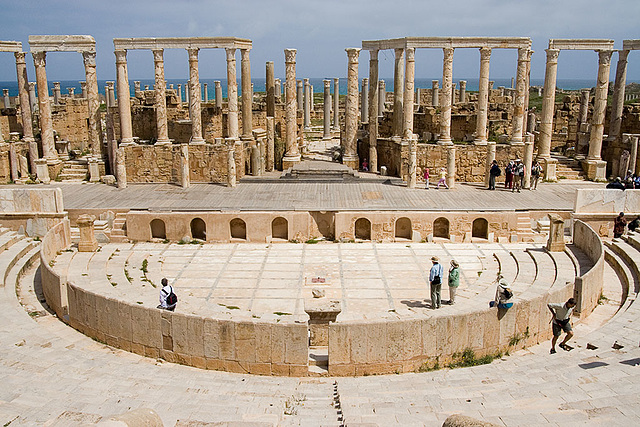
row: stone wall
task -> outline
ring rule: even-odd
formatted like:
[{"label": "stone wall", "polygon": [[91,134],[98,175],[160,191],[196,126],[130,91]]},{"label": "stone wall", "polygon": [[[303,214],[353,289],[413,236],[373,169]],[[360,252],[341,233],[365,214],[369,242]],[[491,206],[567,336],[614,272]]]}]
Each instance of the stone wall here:
[{"label": "stone wall", "polygon": [[22,231],[28,236],[44,236],[51,227],[66,219],[66,213],[63,206],[62,193],[60,188],[25,188],[0,189],[0,221],[3,225],[16,231]]},{"label": "stone wall", "polygon": [[572,216],[573,219],[582,221],[589,225],[600,237],[613,237],[613,225],[615,217],[621,212],[625,212],[629,220],[633,219],[640,214],[640,190],[621,190],[603,189],[579,189],[576,193],[576,199]]},{"label": "stone wall", "polygon": [[579,220],[574,221],[573,240],[574,244],[586,254],[593,263],[593,267],[587,272],[576,278],[574,296],[577,305],[575,311],[579,313],[581,317],[587,316],[597,307],[600,296],[602,292],[604,276],[604,247],[597,233],[588,225]]},{"label": "stone wall", "polygon": [[59,105],[52,104],[52,112],[53,128],[56,132],[59,140],[64,140],[69,141],[69,149],[82,150],[88,148],[88,142],[89,138],[88,129],[88,102],[86,98],[79,98],[61,97]]}]

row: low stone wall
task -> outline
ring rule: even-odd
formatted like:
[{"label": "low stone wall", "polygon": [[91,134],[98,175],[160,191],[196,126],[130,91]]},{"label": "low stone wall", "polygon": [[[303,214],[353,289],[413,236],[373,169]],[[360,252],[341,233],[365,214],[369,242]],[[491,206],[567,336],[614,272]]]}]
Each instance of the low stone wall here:
[{"label": "low stone wall", "polygon": [[601,237],[613,237],[613,230],[614,220],[622,211],[626,214],[628,222],[640,214],[640,190],[621,190],[600,188],[602,189],[577,189],[576,196],[572,218],[576,220],[580,220],[588,224]]},{"label": "low stone wall", "polygon": [[579,220],[574,221],[573,237],[573,241],[575,245],[585,253],[594,264],[592,268],[584,274],[576,278],[574,297],[577,303],[575,311],[580,313],[581,318],[591,313],[598,304],[599,298],[602,292],[604,276],[604,247],[597,233],[587,224]]},{"label": "low stone wall", "polygon": [[68,313],[67,290],[67,281],[65,273],[56,273],[53,268],[56,256],[63,250],[67,249],[71,245],[70,226],[68,220],[64,220],[52,227],[44,237],[40,246],[41,276],[42,289],[47,303],[52,310],[57,314],[60,319],[64,319]]},{"label": "low stone wall", "polygon": [[23,230],[27,236],[44,236],[49,229],[66,218],[63,205],[62,192],[61,188],[25,188],[14,188],[0,189],[0,222],[5,226],[17,231]]}]

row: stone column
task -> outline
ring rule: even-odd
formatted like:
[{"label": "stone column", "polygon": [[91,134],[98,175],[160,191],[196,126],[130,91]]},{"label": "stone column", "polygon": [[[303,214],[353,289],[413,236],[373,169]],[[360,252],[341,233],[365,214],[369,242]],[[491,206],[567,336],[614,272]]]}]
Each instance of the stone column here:
[{"label": "stone column", "polygon": [[483,145],[487,143],[487,127],[489,103],[489,72],[490,66],[491,48],[484,47],[480,49],[480,62],[479,85],[479,89],[477,105],[476,128],[476,135],[474,140],[474,144],[479,145]]},{"label": "stone column", "polygon": [[452,87],[452,74],[453,58],[454,48],[443,48],[444,55],[443,64],[443,74],[442,95],[440,101],[441,108],[440,117],[440,134],[438,144],[445,145],[452,144],[452,140],[450,135],[451,127]]},{"label": "stone column", "polygon": [[357,121],[358,111],[358,60],[360,48],[347,48],[348,63],[347,84],[347,97],[345,111],[345,133],[343,145],[344,152],[343,159],[343,164],[357,171],[359,167],[359,162],[357,150],[357,129],[358,125]]},{"label": "stone column", "polygon": [[252,123],[252,97],[251,79],[250,58],[249,54],[251,49],[241,49],[241,73],[242,95],[242,114],[243,136],[245,138],[251,138],[253,126]]},{"label": "stone column", "polygon": [[132,124],[131,117],[130,94],[127,67],[126,50],[115,50],[117,73],[117,84],[118,108],[120,119],[120,128],[121,144],[133,144]]},{"label": "stone column", "polygon": [[266,171],[273,171],[275,158],[274,154],[275,136],[275,130],[274,117],[267,116],[266,121],[267,140],[266,145]]},{"label": "stone column", "polygon": [[297,50],[293,49],[284,49],[285,56],[286,88],[285,92],[286,98],[285,115],[285,124],[286,128],[285,141],[285,155],[282,161],[283,171],[300,162],[301,158],[298,148],[297,139],[297,103],[296,80],[296,58]]},{"label": "stone column", "polygon": [[553,127],[553,120],[554,112],[558,57],[561,50],[555,49],[546,49],[547,57],[541,119],[539,128],[538,147],[538,157],[542,164],[544,171],[544,180],[556,181],[556,167],[557,161],[550,156],[551,142]]},{"label": "stone column", "polygon": [[452,106],[456,104],[456,83],[452,81],[451,98],[451,104]]},{"label": "stone column", "polygon": [[4,107],[8,109],[9,108],[11,108],[10,98],[8,89],[3,89]]},{"label": "stone column", "polygon": [[[182,89],[182,84],[178,84],[177,93],[178,101],[178,105],[180,105],[181,106],[183,102]],[[187,98],[188,96],[188,91],[187,93]]]},{"label": "stone column", "polygon": [[297,80],[297,84],[296,88],[297,92],[297,110],[301,112],[303,112],[304,106],[304,92],[303,81],[301,80]]},{"label": "stone column", "polygon": [[527,189],[530,188],[531,180],[531,172],[533,161],[534,139],[534,134],[527,133],[524,137],[525,150],[524,151],[524,179],[523,188]]},{"label": "stone column", "polygon": [[393,137],[401,137],[403,128],[403,118],[404,80],[405,80],[404,76],[405,72],[404,68],[405,62],[404,56],[405,50],[401,48],[397,48],[395,51],[394,85],[394,107],[393,111],[392,134]]},{"label": "stone column", "polygon": [[377,160],[378,117],[379,115],[379,98],[381,97],[380,84],[378,81],[378,70],[379,66],[378,55],[378,50],[369,50],[370,59],[369,78],[370,86],[368,96],[369,138],[369,170],[374,173],[378,171]]},{"label": "stone column", "polygon": [[125,162],[126,160],[125,151],[125,147],[119,146],[121,147],[116,148],[116,170],[117,188],[127,188],[127,181],[126,166]]},{"label": "stone column", "polygon": [[266,97],[267,117],[275,117],[275,111],[276,95],[275,91],[274,68],[274,64],[271,60],[266,63]]},{"label": "stone column", "polygon": [[601,153],[605,116],[607,104],[610,64],[612,51],[598,51],[599,59],[599,64],[597,82],[595,93],[594,108],[591,120],[591,127],[589,143],[589,152],[586,160],[587,168],[587,177],[592,180],[606,180],[606,162],[601,160]]},{"label": "stone column", "polygon": [[635,173],[638,168],[637,155],[638,157],[638,149],[639,135],[635,134],[631,134],[629,139],[630,147],[630,158],[629,165],[628,169]]},{"label": "stone column", "polygon": [[493,160],[495,160],[496,156],[496,143],[493,141],[488,141],[486,145],[487,149],[486,159],[485,164],[485,178],[484,182],[487,189],[489,185],[490,175],[490,171],[492,164]]},{"label": "stone column", "polygon": [[208,95],[208,85],[207,83],[203,83],[203,101],[204,103],[208,103],[209,100]]},{"label": "stone column", "polygon": [[439,104],[439,92],[439,81],[437,80],[432,80],[432,106],[436,108]]},{"label": "stone column", "polygon": [[53,82],[53,93],[54,103],[55,105],[59,105],[61,96],[61,89],[60,82]]},{"label": "stone column", "polygon": [[29,92],[29,97],[32,114],[34,112],[38,112],[39,110],[38,101],[36,93],[36,83],[34,82],[28,82]]},{"label": "stone column", "polygon": [[189,145],[184,143],[180,145],[180,167],[181,173],[180,180],[182,188],[190,188],[190,175],[189,152]]},{"label": "stone column", "polygon": [[618,50],[618,57],[611,111],[610,126],[608,136],[610,140],[616,140],[619,138],[621,129],[626,79],[628,50]]},{"label": "stone column", "polygon": [[459,98],[459,102],[462,103],[466,102],[466,87],[467,81],[463,80],[461,80],[460,83]]},{"label": "stone column", "polygon": [[109,90],[108,99],[109,107],[114,107],[116,106],[115,97],[115,88],[114,90],[115,82],[113,81],[107,81],[106,83]]},{"label": "stone column", "polygon": [[[11,179],[13,183],[17,183],[20,177],[18,171],[19,170],[18,163],[18,159],[16,145],[16,141],[9,141],[9,153],[10,175]],[[4,140],[0,133],[0,141]]]},{"label": "stone column", "polygon": [[531,59],[533,52],[531,49],[528,49],[527,52],[526,68],[525,91],[525,107],[524,126],[523,124],[524,129],[528,129],[524,132],[528,132],[529,107],[530,81]]},{"label": "stone column", "polygon": [[40,111],[40,122],[43,157],[50,161],[57,161],[58,157],[55,149],[51,109],[49,99],[49,95],[47,83],[46,68],[46,51],[32,53],[35,67],[37,84],[39,109]]},{"label": "stone column", "polygon": [[201,93],[199,77],[198,62],[198,58],[199,48],[190,48],[187,49],[189,60],[189,75],[190,75],[188,83],[189,92],[189,107],[190,117],[192,124],[192,134],[190,144],[201,144],[205,142],[202,136],[202,125],[201,102]]},{"label": "stone column", "polygon": [[339,112],[339,78],[334,78],[334,91],[333,95],[334,99],[333,98],[334,103],[333,120],[333,131],[340,131]]},{"label": "stone column", "polygon": [[582,89],[581,92],[581,97],[579,115],[579,124],[587,123],[590,98],[590,89]]},{"label": "stone column", "polygon": [[166,87],[164,71],[163,49],[153,49],[153,53],[155,72],[155,81],[154,85],[155,93],[156,118],[157,134],[157,140],[156,145],[160,145],[171,144],[168,135],[167,113],[166,100]]},{"label": "stone column", "polygon": [[68,94],[69,98],[74,98],[75,96],[75,87],[68,87]]},{"label": "stone column", "polygon": [[526,82],[526,63],[529,56],[527,48],[518,48],[518,61],[516,75],[516,91],[512,124],[512,134],[510,143],[513,145],[519,145],[523,143],[524,125],[525,104]]},{"label": "stone column", "polygon": [[447,153],[447,174],[446,181],[449,189],[453,189],[455,187],[456,165],[456,149],[454,145],[449,145],[451,146],[446,147]]},{"label": "stone column", "polygon": [[378,117],[383,117],[383,113],[385,112],[386,94],[386,84],[384,80],[380,80],[379,83],[378,110]]},{"label": "stone column", "polygon": [[230,138],[238,138],[239,134],[238,125],[238,102],[236,68],[235,48],[226,48],[227,72],[228,111],[228,133]]},{"label": "stone column", "polygon": [[331,86],[331,81],[327,79],[323,80],[324,88],[324,104],[323,119],[323,139],[331,139],[330,129],[331,119],[331,92],[330,94]]},{"label": "stone column", "polygon": [[[417,181],[416,165],[417,163],[417,135],[411,134],[408,139],[409,151],[408,171],[407,184],[407,188],[415,188]],[[406,93],[406,87],[405,89],[405,95]]]},{"label": "stone column", "polygon": [[80,240],[78,244],[78,252],[95,252],[98,248],[98,243],[94,231],[94,226],[95,216],[91,215],[80,215],[76,221],[76,225],[78,226],[80,234]]},{"label": "stone column", "polygon": [[[87,88],[87,81],[80,81],[79,83],[81,87],[81,96],[82,98],[86,98],[88,97]],[[95,52],[94,54],[94,64],[95,62]],[[84,56],[84,53],[83,54]],[[96,84],[97,86],[97,83]]]},{"label": "stone column", "polygon": [[215,104],[217,109],[222,109],[222,104],[223,100],[221,82],[219,81],[214,81],[214,86]]},{"label": "stone column", "polygon": [[25,52],[15,52],[17,76],[21,117],[23,126],[23,141],[29,144],[29,158],[31,170],[35,171],[35,161],[38,157],[38,148],[33,135],[32,115],[31,104],[29,98],[29,88],[27,74],[27,70],[25,58]]},{"label": "stone column", "polygon": [[362,78],[361,95],[361,99],[360,103],[361,111],[361,123],[368,123],[368,112],[369,108],[368,104],[369,88],[369,78]]},{"label": "stone column", "polygon": [[588,150],[589,132],[588,113],[590,98],[590,89],[585,89],[581,91],[581,97],[579,114],[578,121],[578,127],[576,147],[576,154],[581,156]]},{"label": "stone column", "polygon": [[101,156],[102,148],[98,127],[100,120],[100,106],[98,84],[96,70],[96,52],[82,52],[85,70],[86,82],[86,95],[88,107],[88,125],[89,141],[91,152],[94,156]]},{"label": "stone column", "polygon": [[231,138],[227,138],[226,141],[228,147],[227,156],[227,187],[236,187],[236,174],[235,151],[235,139]]},{"label": "stone column", "polygon": [[304,78],[303,96],[303,123],[305,132],[310,130],[310,112],[311,108],[310,93],[310,86],[308,78]]},{"label": "stone column", "polygon": [[564,233],[564,220],[560,215],[556,214],[548,214],[550,222],[550,227],[548,239],[546,249],[551,252],[561,252],[565,250]]},{"label": "stone column", "polygon": [[280,103],[282,102],[282,91],[281,80],[278,78],[276,78],[274,83],[275,87],[275,102],[279,104]]},{"label": "stone column", "polygon": [[403,138],[408,140],[413,136],[414,114],[414,98],[415,60],[415,48],[406,48],[405,51],[406,57],[406,61],[403,106]]}]

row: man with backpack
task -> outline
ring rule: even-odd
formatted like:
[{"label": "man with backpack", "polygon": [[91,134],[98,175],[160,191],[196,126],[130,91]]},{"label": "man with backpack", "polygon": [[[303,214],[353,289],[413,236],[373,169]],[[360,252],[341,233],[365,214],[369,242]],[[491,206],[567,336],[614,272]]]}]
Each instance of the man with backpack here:
[{"label": "man with backpack", "polygon": [[437,309],[441,307],[441,289],[444,270],[441,264],[439,264],[439,259],[434,255],[431,259],[433,265],[430,271],[429,282],[430,280],[431,302],[431,309]]},{"label": "man with backpack", "polygon": [[168,284],[167,278],[164,278],[160,281],[163,287],[160,291],[159,298],[160,304],[157,308],[164,309],[170,311],[174,311],[178,300],[172,286]]},{"label": "man with backpack", "polygon": [[531,181],[530,190],[536,190],[537,188],[538,182],[542,173],[542,168],[538,161],[537,160],[533,166],[532,165],[531,177]]},{"label": "man with backpack", "polygon": [[501,175],[501,171],[496,160],[494,159],[491,166],[489,173],[490,174],[489,181],[489,185],[488,189],[491,190],[495,190],[495,181],[497,177]]}]

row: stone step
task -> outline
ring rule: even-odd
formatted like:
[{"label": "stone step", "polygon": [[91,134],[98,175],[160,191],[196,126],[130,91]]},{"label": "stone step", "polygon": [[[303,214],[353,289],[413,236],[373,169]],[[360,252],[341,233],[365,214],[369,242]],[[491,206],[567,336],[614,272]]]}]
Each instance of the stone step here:
[{"label": "stone step", "polygon": [[328,346],[314,346],[309,348],[309,366],[328,367]]},{"label": "stone step", "polygon": [[4,286],[7,275],[12,267],[14,266],[17,261],[37,245],[38,243],[27,238],[22,238],[10,246],[3,254],[0,260],[0,279],[2,280],[1,285]]}]

